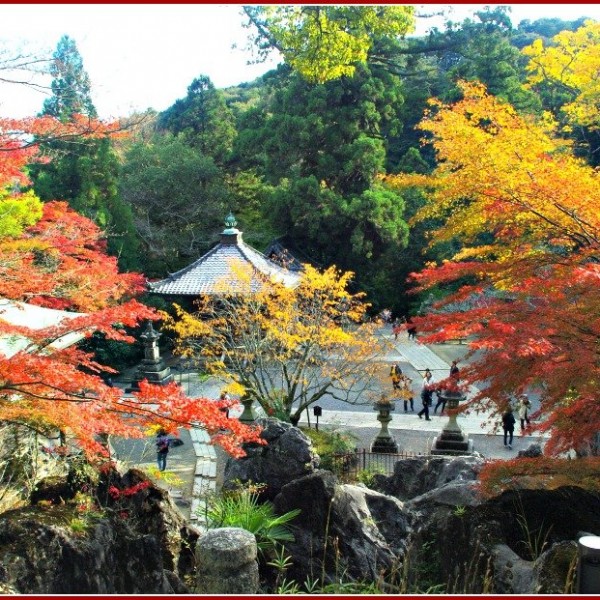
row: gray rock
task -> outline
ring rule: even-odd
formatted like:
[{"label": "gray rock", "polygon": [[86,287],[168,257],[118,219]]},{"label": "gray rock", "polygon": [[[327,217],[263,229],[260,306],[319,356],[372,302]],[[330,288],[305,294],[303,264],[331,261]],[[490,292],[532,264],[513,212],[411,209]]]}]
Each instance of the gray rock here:
[{"label": "gray rock", "polygon": [[312,443],[301,430],[287,423],[274,419],[258,419],[256,423],[264,428],[260,436],[269,443],[265,446],[246,447],[247,456],[240,459],[228,458],[224,470],[223,489],[230,489],[235,488],[238,481],[243,483],[250,482],[267,484],[262,497],[272,500],[281,490],[283,486],[294,480],[313,472],[319,466],[319,456],[313,451]]},{"label": "gray rock", "polygon": [[482,503],[482,499],[479,493],[479,484],[475,481],[452,481],[425,493],[407,502],[407,504],[416,508],[420,508],[425,505],[433,508],[436,505],[452,507],[473,507]]},{"label": "gray rock", "polygon": [[574,567],[575,567],[578,555],[577,542],[573,540],[559,542],[554,544],[535,561],[533,570],[534,578],[534,592],[538,594],[562,594],[573,593],[574,590],[568,588],[573,581]]},{"label": "gray rock", "polygon": [[253,534],[243,529],[230,527],[210,530],[199,538],[196,548],[197,571],[196,580],[196,593],[205,594],[254,594],[258,592],[259,586],[259,573],[257,560],[257,544]]},{"label": "gray rock", "polygon": [[384,572],[389,571],[403,559],[411,517],[405,510],[403,503],[394,498],[361,486],[339,485],[330,471],[318,470],[313,473],[284,486],[273,504],[279,514],[299,507],[302,512],[292,523],[295,541],[286,544],[286,550],[291,554],[292,566],[285,576],[300,582],[321,573],[324,559],[326,579],[333,581],[336,576],[332,571],[344,572],[344,578],[368,581],[375,580]]},{"label": "gray rock", "polygon": [[[0,523],[0,564],[6,586],[23,594],[119,594],[190,593],[182,579],[189,573],[193,562],[188,549],[194,545],[198,534],[189,528],[164,491],[151,485],[132,496],[118,500],[122,504],[110,506],[102,517],[89,518],[85,530],[76,529],[72,523],[81,516],[73,504],[55,505],[47,507],[31,506],[3,513]],[[111,484],[124,489],[147,479],[138,471],[130,471],[122,477],[112,472],[96,492],[102,498]]]},{"label": "gray rock", "polygon": [[408,500],[424,494],[451,481],[475,481],[483,462],[481,458],[473,456],[467,457],[419,457],[400,460],[395,465],[393,475],[386,478],[378,477],[377,482],[379,490],[402,500]]},{"label": "gray rock", "polygon": [[535,458],[543,455],[542,449],[541,445],[535,443],[531,443],[529,447],[524,450],[520,450],[517,455],[517,457],[531,458]]},{"label": "gray rock", "polygon": [[494,593],[517,594],[525,594],[534,592],[533,571],[533,563],[520,558],[517,554],[504,544],[498,544],[492,548],[494,580]]}]

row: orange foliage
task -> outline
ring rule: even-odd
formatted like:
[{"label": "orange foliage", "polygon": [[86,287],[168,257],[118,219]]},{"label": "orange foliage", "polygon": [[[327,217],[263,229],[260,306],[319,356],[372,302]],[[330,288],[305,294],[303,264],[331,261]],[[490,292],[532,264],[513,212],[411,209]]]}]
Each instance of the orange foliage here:
[{"label": "orange foliage", "polygon": [[461,380],[479,384],[483,391],[471,403],[501,413],[509,398],[526,390],[538,392],[542,403],[532,427],[552,435],[545,451],[556,454],[569,449],[584,450],[600,429],[600,366],[598,347],[600,332],[600,215],[600,179],[597,172],[572,154],[566,142],[555,135],[551,124],[519,115],[511,106],[487,94],[481,85],[463,84],[464,98],[451,106],[436,102],[420,127],[431,134],[439,163],[432,176],[405,176],[390,181],[398,186],[422,186],[429,191],[429,203],[416,218],[440,218],[444,224],[431,234],[432,244],[452,240],[462,243],[462,249],[450,260],[431,265],[412,277],[417,292],[433,287],[458,290],[447,294],[424,319],[414,319],[419,330],[432,342],[470,337],[472,350],[483,350],[478,359],[461,371]]},{"label": "orange foliage", "polygon": [[498,495],[507,490],[516,490],[529,488],[550,490],[565,486],[574,486],[583,488],[593,492],[600,492],[600,481],[598,477],[600,470],[600,457],[589,457],[573,460],[541,457],[543,458],[518,458],[508,461],[494,461],[485,464],[479,474],[480,491],[483,496],[488,498]]}]

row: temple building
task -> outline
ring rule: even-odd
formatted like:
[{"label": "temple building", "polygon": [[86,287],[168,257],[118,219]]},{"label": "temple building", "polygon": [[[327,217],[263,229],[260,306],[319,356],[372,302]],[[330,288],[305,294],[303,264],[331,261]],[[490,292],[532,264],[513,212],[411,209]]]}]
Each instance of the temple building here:
[{"label": "temple building", "polygon": [[250,293],[260,290],[265,281],[273,279],[282,283],[287,287],[296,287],[300,281],[301,273],[287,269],[268,258],[263,254],[244,243],[241,232],[237,229],[235,217],[230,213],[225,220],[225,228],[221,234],[219,243],[208,252],[191,264],[159,281],[147,283],[151,293],[174,297],[180,296],[197,297],[203,295],[223,295],[224,291],[229,294],[248,293],[248,284],[240,280],[240,267],[250,267],[252,275],[250,286]]}]

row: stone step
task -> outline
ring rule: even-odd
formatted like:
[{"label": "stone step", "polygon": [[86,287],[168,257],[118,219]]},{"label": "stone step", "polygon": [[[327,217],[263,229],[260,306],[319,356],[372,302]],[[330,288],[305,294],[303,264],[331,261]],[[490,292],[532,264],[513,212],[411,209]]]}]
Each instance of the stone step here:
[{"label": "stone step", "polygon": [[197,460],[196,464],[195,475],[200,476],[204,478],[216,478],[217,465],[215,461]]}]

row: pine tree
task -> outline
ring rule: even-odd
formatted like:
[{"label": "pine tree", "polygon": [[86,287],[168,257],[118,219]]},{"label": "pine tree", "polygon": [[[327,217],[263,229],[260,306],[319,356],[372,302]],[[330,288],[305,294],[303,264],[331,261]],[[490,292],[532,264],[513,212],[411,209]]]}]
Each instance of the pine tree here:
[{"label": "pine tree", "polygon": [[[76,211],[92,219],[106,231],[109,239],[108,249],[111,254],[118,256],[121,269],[135,269],[138,265],[138,241],[135,234],[131,212],[119,196],[117,183],[119,164],[110,139],[71,142],[58,140],[41,145],[43,153],[52,160],[47,164],[36,164],[31,166],[31,175],[35,191],[43,201],[64,200]],[[55,117],[68,124],[77,114],[93,118],[97,115],[91,96],[91,83],[74,40],[65,35],[60,39],[53,57],[54,61],[50,70],[53,80],[51,85],[52,96],[44,101],[42,114]]]}]

